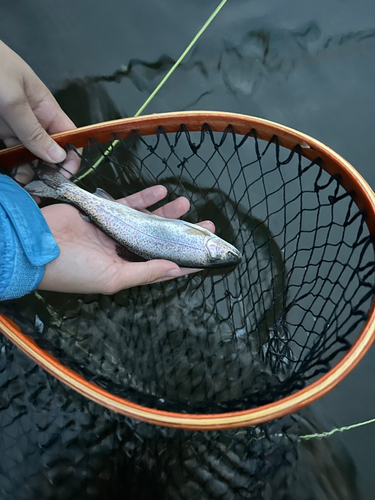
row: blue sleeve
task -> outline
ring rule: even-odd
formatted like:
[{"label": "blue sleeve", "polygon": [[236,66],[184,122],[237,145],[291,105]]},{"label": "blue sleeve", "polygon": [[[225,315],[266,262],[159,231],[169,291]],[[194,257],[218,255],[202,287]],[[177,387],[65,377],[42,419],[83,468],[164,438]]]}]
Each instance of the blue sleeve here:
[{"label": "blue sleeve", "polygon": [[0,301],[17,298],[27,294],[36,289],[43,276],[45,264],[56,258],[59,254],[59,249],[39,208],[30,195],[7,175],[0,175]]}]

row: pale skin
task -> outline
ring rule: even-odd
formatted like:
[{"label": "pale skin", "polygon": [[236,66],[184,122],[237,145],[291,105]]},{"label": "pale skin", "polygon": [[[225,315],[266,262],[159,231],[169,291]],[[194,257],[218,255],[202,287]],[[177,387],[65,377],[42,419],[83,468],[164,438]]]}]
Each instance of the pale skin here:
[{"label": "pale skin", "polygon": [[[66,152],[49,135],[75,128],[74,124],[61,108],[49,90],[28,65],[14,52],[0,40],[0,137],[7,147],[22,143],[37,157],[49,162],[56,163],[64,161],[66,157]],[[65,163],[65,167],[73,173],[77,171],[79,164],[72,154]],[[21,171],[17,180],[25,184],[31,179],[31,169],[26,168]]]},{"label": "pale skin", "polygon": [[[198,270],[180,268],[176,264],[165,260],[152,260],[145,262],[127,262],[116,254],[116,243],[93,225],[83,220],[75,208],[64,203],[42,208],[43,214],[60,250],[60,256],[46,265],[43,278],[38,288],[44,290],[78,293],[98,293],[111,294],[123,289],[175,278]],[[51,163],[57,163],[65,160],[64,167],[73,174],[78,170],[77,155],[66,156],[66,152],[55,143],[49,135],[76,127],[60,107],[48,89],[22,59],[0,40],[0,137],[8,147],[22,143],[39,158]],[[167,191],[163,186],[155,186],[118,201],[136,209],[144,210],[165,198]],[[185,198],[181,197],[165,205],[153,213],[168,218],[179,218],[189,210],[189,201]],[[17,170],[17,180],[24,184],[30,181],[32,177],[30,167]],[[214,233],[215,228],[212,222],[206,221],[199,224]]]}]

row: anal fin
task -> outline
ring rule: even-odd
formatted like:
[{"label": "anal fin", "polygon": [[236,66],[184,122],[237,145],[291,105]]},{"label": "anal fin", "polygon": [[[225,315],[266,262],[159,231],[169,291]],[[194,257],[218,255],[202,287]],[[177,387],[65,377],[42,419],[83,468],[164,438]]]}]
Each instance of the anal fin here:
[{"label": "anal fin", "polygon": [[80,215],[82,219],[86,221],[86,222],[90,222],[91,224],[91,221],[89,217],[83,213],[81,212],[79,212]]}]

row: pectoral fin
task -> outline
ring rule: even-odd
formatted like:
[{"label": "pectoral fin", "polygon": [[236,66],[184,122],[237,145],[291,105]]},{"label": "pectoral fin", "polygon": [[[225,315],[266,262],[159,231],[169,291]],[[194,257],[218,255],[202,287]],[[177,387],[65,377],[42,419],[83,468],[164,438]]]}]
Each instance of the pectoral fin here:
[{"label": "pectoral fin", "polygon": [[147,260],[144,258],[134,253],[124,246],[122,245],[116,245],[116,252],[119,257],[127,261],[132,262],[143,262]]}]

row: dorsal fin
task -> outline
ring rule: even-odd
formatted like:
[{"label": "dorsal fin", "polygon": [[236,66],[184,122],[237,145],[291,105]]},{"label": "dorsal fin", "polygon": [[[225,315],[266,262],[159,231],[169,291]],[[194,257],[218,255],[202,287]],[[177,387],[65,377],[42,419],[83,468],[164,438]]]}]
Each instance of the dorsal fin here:
[{"label": "dorsal fin", "polygon": [[110,201],[116,201],[112,196],[107,193],[107,192],[100,188],[97,188],[95,192],[93,194],[101,198],[106,199]]},{"label": "dorsal fin", "polygon": [[195,235],[200,235],[204,234],[207,236],[213,236],[213,235],[210,231],[205,228],[200,226],[186,221],[180,220],[180,222],[184,224],[186,228],[186,232]]}]

